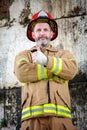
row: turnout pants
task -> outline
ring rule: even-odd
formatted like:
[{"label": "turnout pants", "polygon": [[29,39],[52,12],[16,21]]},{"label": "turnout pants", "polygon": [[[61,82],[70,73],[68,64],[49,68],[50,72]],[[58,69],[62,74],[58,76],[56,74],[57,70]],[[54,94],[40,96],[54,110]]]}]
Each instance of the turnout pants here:
[{"label": "turnout pants", "polygon": [[22,122],[21,126],[21,130],[77,130],[77,129],[72,123],[71,119],[67,118],[63,118],[55,117],[47,116],[49,117],[39,117],[26,120]]}]

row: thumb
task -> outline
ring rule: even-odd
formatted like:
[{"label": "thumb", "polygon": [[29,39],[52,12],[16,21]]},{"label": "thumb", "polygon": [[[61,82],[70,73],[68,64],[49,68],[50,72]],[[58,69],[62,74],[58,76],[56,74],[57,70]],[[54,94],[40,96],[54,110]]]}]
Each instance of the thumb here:
[{"label": "thumb", "polygon": [[41,51],[39,46],[37,46],[37,51]]}]

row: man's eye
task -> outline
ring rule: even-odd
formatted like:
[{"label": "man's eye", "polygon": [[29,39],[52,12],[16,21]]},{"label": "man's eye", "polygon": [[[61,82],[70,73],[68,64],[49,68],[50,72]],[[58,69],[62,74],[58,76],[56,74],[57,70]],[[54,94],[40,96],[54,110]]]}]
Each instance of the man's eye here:
[{"label": "man's eye", "polygon": [[44,29],[44,31],[48,31],[48,29]]},{"label": "man's eye", "polygon": [[42,29],[38,29],[37,32],[40,32],[41,30]]}]

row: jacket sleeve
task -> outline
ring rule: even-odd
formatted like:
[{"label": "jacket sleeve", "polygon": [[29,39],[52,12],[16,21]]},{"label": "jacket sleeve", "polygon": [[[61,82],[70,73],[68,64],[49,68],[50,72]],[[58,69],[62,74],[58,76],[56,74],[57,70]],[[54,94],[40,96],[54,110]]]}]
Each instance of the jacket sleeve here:
[{"label": "jacket sleeve", "polygon": [[51,71],[50,72],[54,73],[52,74],[66,80],[70,80],[73,79],[73,78],[76,74],[78,70],[77,64],[75,59],[71,53],[68,51],[63,50],[59,51],[55,56],[48,56],[48,58],[47,69]]},{"label": "jacket sleeve", "polygon": [[24,83],[35,82],[39,80],[49,78],[50,76],[50,78],[52,77],[52,73],[48,71],[45,67],[40,65],[41,64],[36,64],[32,62],[31,54],[32,53],[28,51],[24,51],[20,53],[15,57],[14,72],[14,73],[17,77],[20,82]]}]

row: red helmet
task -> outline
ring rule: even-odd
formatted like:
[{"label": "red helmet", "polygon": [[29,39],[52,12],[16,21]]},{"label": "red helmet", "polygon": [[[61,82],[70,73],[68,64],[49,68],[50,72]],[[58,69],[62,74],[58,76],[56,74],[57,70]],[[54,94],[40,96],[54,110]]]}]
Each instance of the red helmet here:
[{"label": "red helmet", "polygon": [[28,26],[27,31],[27,36],[29,39],[30,40],[35,42],[34,38],[32,37],[32,33],[33,29],[36,24],[41,22],[45,22],[49,24],[53,32],[53,38],[52,36],[51,41],[55,39],[56,38],[58,34],[58,30],[57,23],[56,22],[50,14],[42,10],[38,12],[33,15],[31,20]]}]

